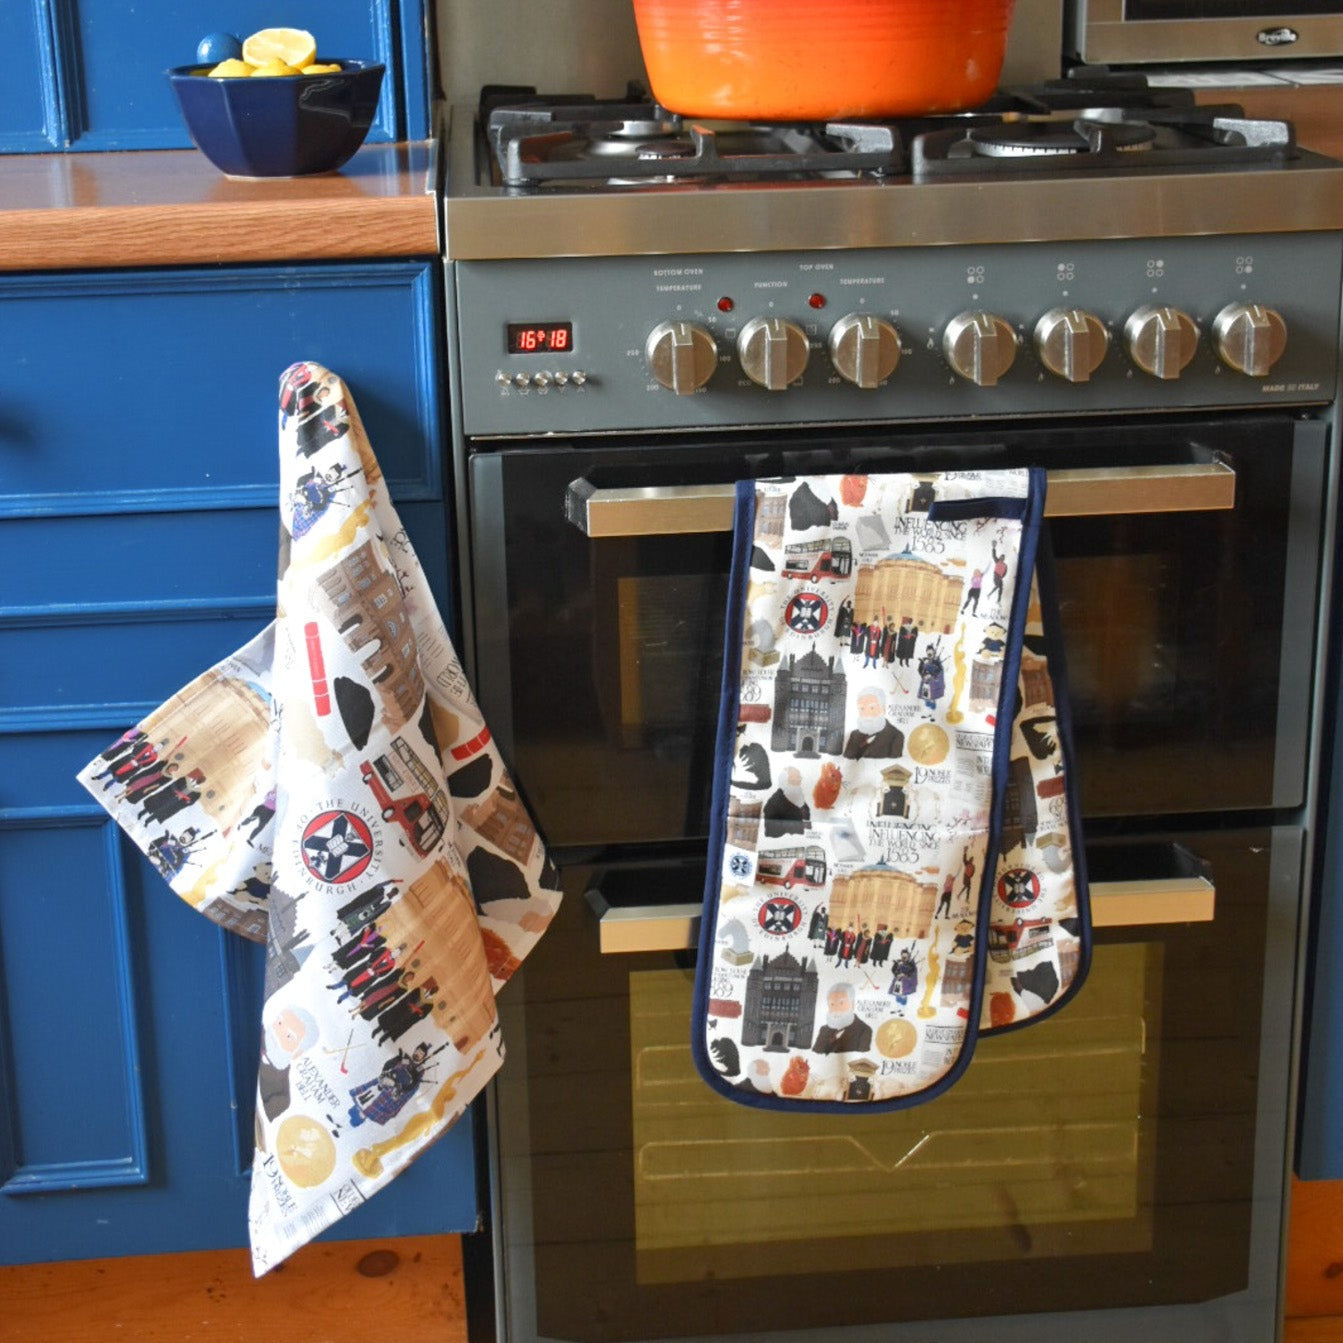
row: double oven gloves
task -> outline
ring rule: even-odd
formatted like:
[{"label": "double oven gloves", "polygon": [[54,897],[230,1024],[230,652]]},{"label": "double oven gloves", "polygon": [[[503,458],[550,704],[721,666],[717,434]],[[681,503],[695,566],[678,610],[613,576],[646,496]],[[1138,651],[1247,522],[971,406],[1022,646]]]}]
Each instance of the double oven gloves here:
[{"label": "double oven gloves", "polygon": [[558,883],[475,702],[414,551],[387,497],[382,476],[349,392],[337,376],[312,363],[286,369],[280,384],[280,563],[276,620],[250,643],[191,682],[84,768],[79,777],[179,895],[221,926],[267,945],[249,1220],[254,1271],[259,1275],[372,1196],[455,1122],[501,1064],[503,1053],[494,996],[547,926],[559,902]]},{"label": "double oven gloves", "polygon": [[1090,954],[1090,924],[1050,567],[1040,538],[1046,475],[1036,469],[758,480],[738,484],[721,716],[717,731],[712,821],[691,1043],[700,1075],[720,1094],[747,1105],[787,1110],[840,1111],[902,1108],[944,1093],[968,1066],[977,1035],[1018,1027],[1059,1009],[1082,985]]}]

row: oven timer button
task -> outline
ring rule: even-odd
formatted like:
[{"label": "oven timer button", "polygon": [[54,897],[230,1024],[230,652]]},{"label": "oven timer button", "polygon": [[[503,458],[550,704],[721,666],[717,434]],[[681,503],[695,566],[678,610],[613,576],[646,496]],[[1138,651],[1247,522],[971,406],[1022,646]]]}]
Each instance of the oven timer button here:
[{"label": "oven timer button", "polygon": [[1037,322],[1034,332],[1034,340],[1041,362],[1049,372],[1072,383],[1087,382],[1103,361],[1108,347],[1109,332],[1097,316],[1077,308],[1054,308],[1045,313]]},{"label": "oven timer button", "polygon": [[1199,328],[1188,314],[1177,308],[1167,306],[1143,305],[1134,311],[1126,321],[1124,331],[1129,353],[1135,364],[1146,373],[1163,380],[1176,380],[1195,355],[1199,338]]},{"label": "oven timer button", "polygon": [[1017,350],[1017,337],[1011,326],[1001,317],[985,311],[967,311],[956,316],[948,323],[943,335],[943,350],[948,363],[956,374],[982,387],[993,387],[1013,364]]},{"label": "oven timer button", "polygon": [[681,395],[690,395],[707,383],[717,369],[718,353],[715,338],[704,328],[690,322],[668,321],[660,324],[649,333],[645,345],[645,359],[655,379],[660,385]]},{"label": "oven timer button", "polygon": [[1287,334],[1286,324],[1279,312],[1258,304],[1235,302],[1222,309],[1214,319],[1212,326],[1213,339],[1219,356],[1231,368],[1248,376],[1258,378],[1266,377],[1285,349]]},{"label": "oven timer button", "polygon": [[887,379],[897,367],[901,354],[898,331],[891,323],[870,314],[850,313],[837,321],[829,333],[828,348],[833,366],[844,379],[862,389],[874,389]]}]

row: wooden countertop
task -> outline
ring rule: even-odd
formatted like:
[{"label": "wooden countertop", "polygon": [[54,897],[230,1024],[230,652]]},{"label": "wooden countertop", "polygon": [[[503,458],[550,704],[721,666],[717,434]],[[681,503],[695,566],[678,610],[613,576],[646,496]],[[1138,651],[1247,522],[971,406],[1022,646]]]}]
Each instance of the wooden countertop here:
[{"label": "wooden countertop", "polygon": [[339,172],[302,178],[246,180],[227,178],[196,150],[14,155],[0,156],[0,272],[207,263],[430,255],[439,252],[436,186],[437,148],[434,142],[364,145]]}]

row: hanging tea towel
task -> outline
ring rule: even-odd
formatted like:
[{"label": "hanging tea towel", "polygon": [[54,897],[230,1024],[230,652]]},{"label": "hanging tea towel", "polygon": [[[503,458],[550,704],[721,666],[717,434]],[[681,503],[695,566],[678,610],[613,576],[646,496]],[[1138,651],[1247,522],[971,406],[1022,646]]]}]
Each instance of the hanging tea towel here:
[{"label": "hanging tea towel", "polygon": [[249,1222],[254,1271],[259,1275],[374,1194],[459,1119],[504,1058],[494,996],[549,923],[559,900],[555,876],[479,712],[412,547],[394,512],[354,403],[338,376],[315,364],[300,362],[282,374],[280,393],[281,548],[276,620],[253,641],[190,683],[90,763],[79,776],[178,894],[210,919],[267,946]]},{"label": "hanging tea towel", "polygon": [[978,1034],[1025,1024],[1059,1008],[1083,983],[1090,951],[1090,919],[1080,850],[1067,716],[1048,669],[1057,652],[1051,570],[1043,562],[1034,581],[1045,486],[1042,470],[793,478],[739,483],[707,881],[698,962],[692,1046],[698,1070],[716,1091],[744,1104],[784,1110],[895,1109],[938,1096],[965,1070]]}]

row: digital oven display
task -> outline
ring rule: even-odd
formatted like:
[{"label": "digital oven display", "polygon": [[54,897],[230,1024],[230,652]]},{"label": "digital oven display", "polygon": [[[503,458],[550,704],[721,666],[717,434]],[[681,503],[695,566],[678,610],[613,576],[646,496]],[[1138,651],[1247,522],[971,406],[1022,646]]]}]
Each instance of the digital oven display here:
[{"label": "digital oven display", "polygon": [[506,324],[507,350],[509,354],[568,353],[573,352],[573,322],[525,322]]}]

